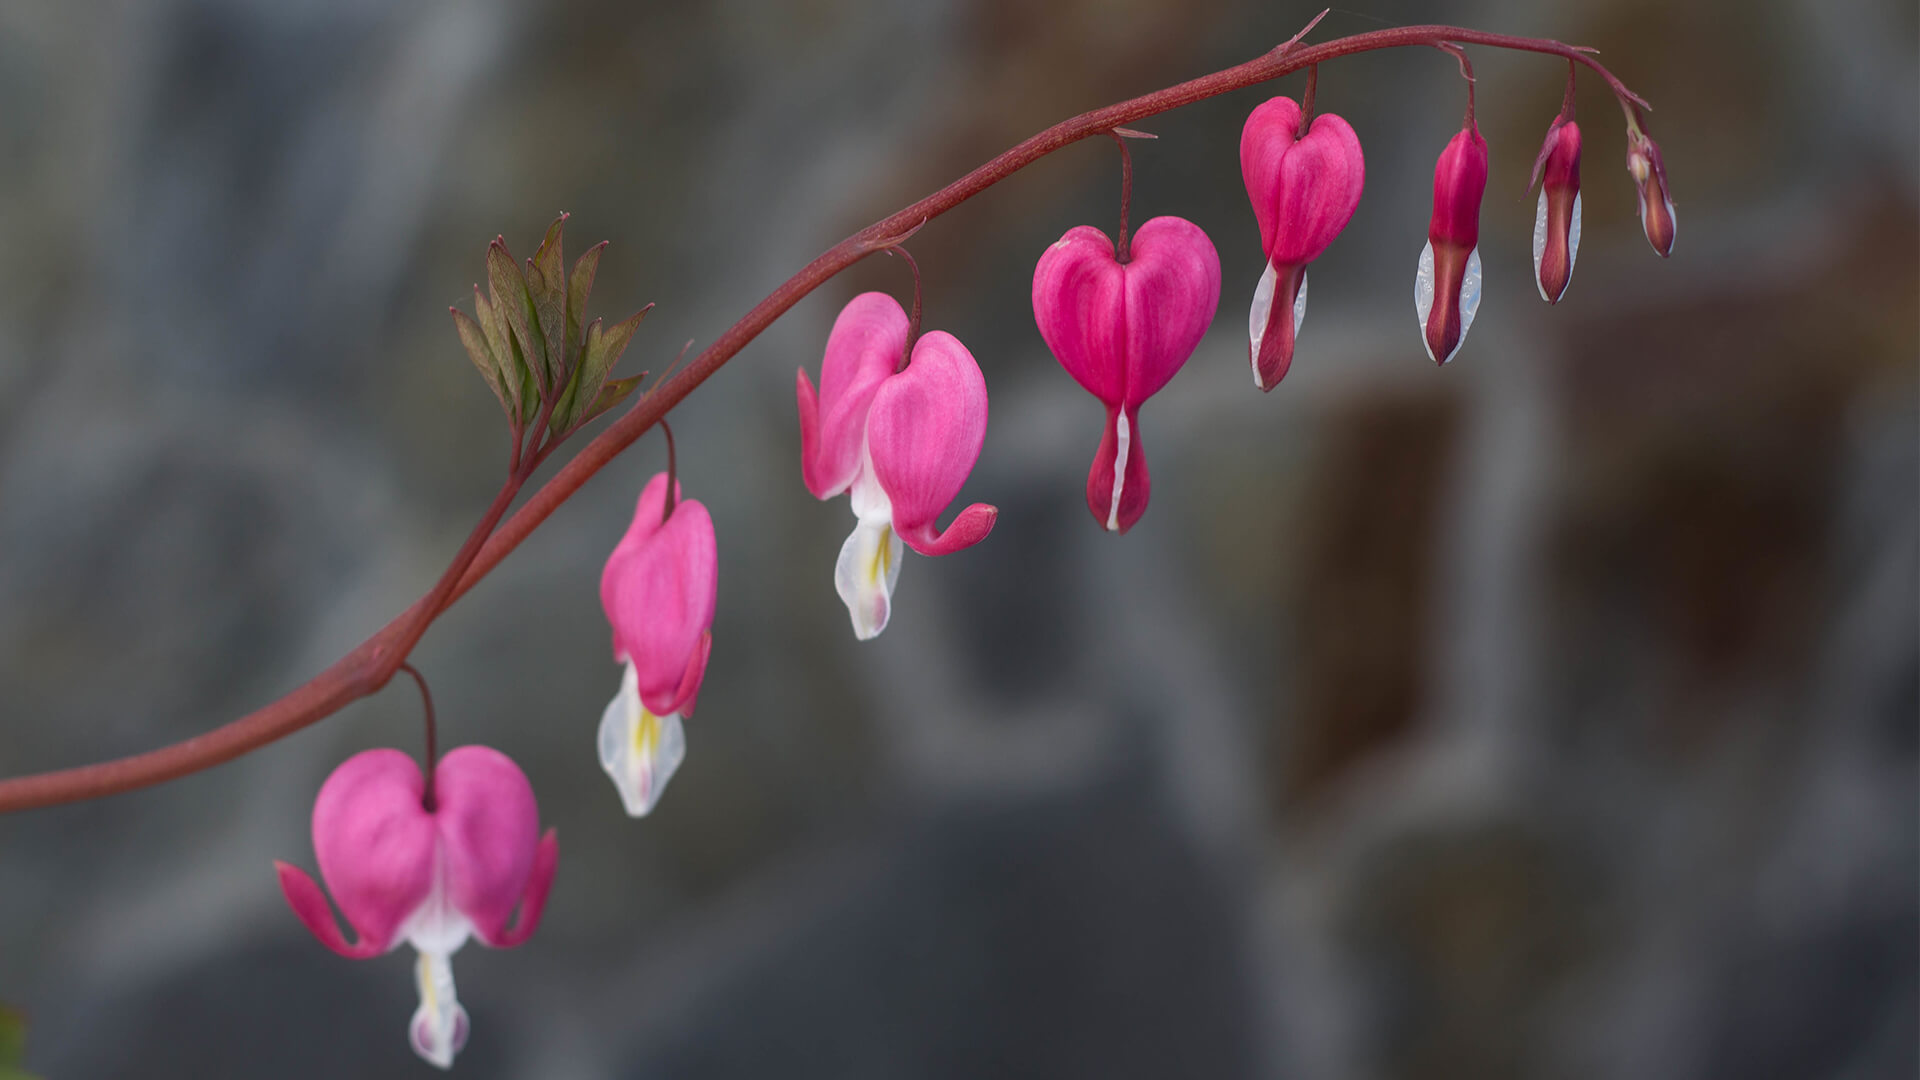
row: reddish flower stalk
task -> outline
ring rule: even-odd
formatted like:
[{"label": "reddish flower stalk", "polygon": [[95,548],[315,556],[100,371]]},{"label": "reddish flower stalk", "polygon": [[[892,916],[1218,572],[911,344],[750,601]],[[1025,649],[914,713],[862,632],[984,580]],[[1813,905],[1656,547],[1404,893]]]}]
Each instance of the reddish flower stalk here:
[{"label": "reddish flower stalk", "polygon": [[507,482],[431,591],[321,673],[278,700],[212,731],[152,751],[98,763],[0,781],[0,813],[56,805],[138,789],[210,768],[289,735],[386,686],[432,621],[487,575],[582,485],[802,298],[865,256],[898,244],[906,235],[1047,155],[1076,142],[1149,117],[1352,54],[1405,46],[1473,45],[1555,55],[1590,68],[1611,87],[1634,133],[1641,130],[1639,112],[1647,104],[1583,49],[1552,40],[1495,34],[1441,24],[1381,29],[1306,47],[1298,43],[1306,31],[1251,61],[1071,118],[1035,134],[931,195],[851,235],[824,252],[773,291],[675,375],[644,396],[575,455],[508,520],[500,521],[532,472],[554,448],[554,440],[543,441],[554,396],[550,395]]}]

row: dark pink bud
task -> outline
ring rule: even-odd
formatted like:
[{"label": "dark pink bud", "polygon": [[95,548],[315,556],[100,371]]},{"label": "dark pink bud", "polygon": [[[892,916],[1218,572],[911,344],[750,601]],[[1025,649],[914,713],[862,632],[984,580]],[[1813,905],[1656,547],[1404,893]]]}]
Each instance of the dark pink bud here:
[{"label": "dark pink bud", "polygon": [[1540,191],[1533,234],[1533,253],[1536,281],[1543,299],[1556,304],[1569,286],[1580,238],[1581,206],[1579,190],[1580,132],[1576,122],[1556,120],[1551,127],[1535,164],[1533,183],[1544,181]]},{"label": "dark pink bud", "polygon": [[1656,143],[1635,125],[1629,129],[1628,138],[1627,168],[1638,189],[1639,213],[1645,234],[1654,250],[1664,258],[1670,256],[1675,238],[1676,227],[1675,216],[1661,153]]},{"label": "dark pink bud", "polygon": [[1306,266],[1321,255],[1351,219],[1364,188],[1364,161],[1358,137],[1344,120],[1332,114],[1319,114],[1301,137],[1301,106],[1288,97],[1276,97],[1255,108],[1244,126],[1240,149],[1244,183],[1259,226],[1267,265],[1255,293],[1249,319],[1250,359],[1256,385],[1268,391],[1284,376],[1290,364],[1297,332],[1304,318]]},{"label": "dark pink bud", "polygon": [[1415,286],[1416,310],[1429,356],[1440,364],[1446,363],[1456,354],[1478,310],[1481,288],[1481,265],[1477,251],[1480,206],[1488,175],[1488,146],[1476,130],[1467,128],[1454,135],[1441,154],[1434,173],[1434,199],[1428,242],[1421,255]]}]

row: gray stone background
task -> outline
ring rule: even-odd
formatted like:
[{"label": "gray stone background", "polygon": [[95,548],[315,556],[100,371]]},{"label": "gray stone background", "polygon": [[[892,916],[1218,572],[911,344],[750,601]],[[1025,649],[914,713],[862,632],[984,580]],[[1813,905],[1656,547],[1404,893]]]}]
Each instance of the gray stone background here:
[{"label": "gray stone background", "polygon": [[[676,412],[685,484],[714,510],[723,562],[715,648],[685,767],[655,818],[630,823],[594,762],[594,724],[618,681],[595,591],[600,564],[663,452],[651,437],[606,470],[427,636],[416,657],[439,695],[447,744],[490,742],[526,767],[564,850],[547,922],[527,948],[457,957],[475,1036],[456,1068],[467,1077],[1913,1077],[1916,1066],[1916,545],[1916,15],[1910,2],[1373,2],[1328,16],[1319,37],[1434,19],[1589,43],[1654,104],[1680,207],[1676,258],[1654,258],[1635,222],[1616,110],[1584,80],[1586,234],[1569,299],[1549,311],[1530,284],[1527,170],[1561,95],[1558,63],[1478,51],[1481,120],[1494,152],[1483,237],[1486,301],[1459,360],[1439,372],[1423,357],[1409,301],[1434,156],[1459,122],[1453,61],[1429,50],[1356,57],[1323,70],[1319,101],[1361,132],[1371,175],[1356,221],[1318,264],[1296,369],[1270,397],[1247,386],[1241,321],[1261,264],[1234,152],[1245,112],[1298,77],[1153,119],[1137,151],[1136,218],[1176,212],[1203,225],[1223,254],[1225,293],[1213,334],[1141,421],[1156,486],[1150,513],[1124,541],[1097,532],[1081,500],[1101,412],[1049,359],[1029,315],[1032,260],[1071,224],[1112,225],[1117,167],[1108,144],[1072,147],[924,230],[928,323],[970,343],[993,393],[987,449],[963,497],[998,503],[1000,526],[977,550],[905,566],[893,627],[858,645],[829,581],[850,514],[802,489],[791,384],[852,292],[906,286],[898,263],[874,259],[803,303]],[[425,590],[491,495],[505,454],[496,410],[447,325],[497,231],[523,256],[563,208],[575,250],[607,237],[595,308],[614,317],[658,300],[623,369],[660,368],[686,338],[707,341],[816,251],[1060,117],[1248,58],[1298,29],[1309,7],[1248,1],[825,0],[696,4],[174,0],[66,3],[0,3],[0,773],[13,774],[143,750],[211,728],[294,687]],[[357,749],[418,746],[417,701],[404,684],[238,763],[139,794],[0,819],[0,997],[31,1016],[28,1066],[49,1078],[423,1076],[403,1037],[414,999],[403,955],[350,964],[322,950],[285,909],[268,860],[312,863],[306,816],[321,778]]]}]

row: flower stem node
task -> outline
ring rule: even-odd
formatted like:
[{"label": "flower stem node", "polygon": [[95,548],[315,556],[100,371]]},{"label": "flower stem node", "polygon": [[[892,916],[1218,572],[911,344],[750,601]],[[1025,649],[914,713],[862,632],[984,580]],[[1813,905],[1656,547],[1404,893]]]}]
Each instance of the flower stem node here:
[{"label": "flower stem node", "polygon": [[1477,252],[1480,208],[1488,175],[1488,146],[1474,125],[1457,132],[1444,149],[1435,168],[1433,206],[1427,243],[1420,256],[1413,298],[1427,353],[1437,364],[1445,364],[1456,355],[1477,313],[1481,294],[1481,263]]},{"label": "flower stem node", "polygon": [[1130,261],[1117,261],[1114,243],[1099,228],[1075,226],[1041,254],[1033,281],[1033,315],[1044,340],[1063,369],[1107,407],[1103,436],[1088,477],[1086,493],[1089,510],[1103,529],[1123,534],[1143,516],[1150,495],[1150,477],[1138,430],[1140,405],[1166,385],[1191,356],[1216,315],[1220,288],[1220,262],[1214,245],[1199,226],[1178,217],[1164,216],[1147,221],[1132,239]]},{"label": "flower stem node", "polygon": [[556,832],[539,833],[537,801],[524,773],[508,757],[491,748],[474,745],[457,748],[440,759],[434,771],[435,809],[424,807],[425,782],[415,760],[393,748],[364,751],[339,765],[323,784],[314,805],[311,834],[323,881],[359,941],[349,943],[336,922],[325,893],[305,871],[276,860],[280,886],[294,912],[321,943],[344,957],[360,959],[382,954],[403,941],[415,947],[419,1005],[408,1026],[411,1045],[424,1060],[447,1069],[468,1038],[469,1019],[456,994],[449,958],[473,935],[492,948],[516,947],[538,927],[558,861]]},{"label": "flower stem node", "polygon": [[678,485],[664,472],[655,475],[641,492],[630,527],[606,562],[601,581],[601,600],[612,630],[614,660],[626,664],[619,691],[604,712],[598,735],[599,761],[612,780],[630,817],[642,817],[652,810],[686,753],[682,719],[693,714],[711,650],[711,626],[717,603],[717,552],[711,515],[700,501],[676,497],[669,512],[665,499],[670,482],[678,495]]},{"label": "flower stem node", "polygon": [[1266,266],[1255,292],[1249,319],[1249,356],[1256,387],[1268,392],[1286,375],[1306,309],[1306,267],[1326,250],[1355,214],[1364,187],[1365,167],[1360,143],[1350,124],[1336,114],[1320,113],[1302,130],[1302,105],[1281,95],[1253,109],[1244,126],[1239,149],[1244,182],[1260,231]]},{"label": "flower stem node", "polygon": [[[810,492],[822,501],[846,493],[857,521],[836,562],[834,581],[858,639],[869,640],[885,629],[905,547],[927,556],[946,555],[981,542],[991,530],[999,512],[990,504],[974,503],[959,512],[944,531],[936,521],[962,489],[983,448],[989,400],[979,365],[961,342],[945,331],[930,331],[909,345],[910,321],[898,302],[883,292],[857,295],[841,310],[827,341],[818,393],[803,368],[797,373],[796,390],[801,438],[803,479]],[[905,369],[895,371],[900,356],[910,356]]]}]

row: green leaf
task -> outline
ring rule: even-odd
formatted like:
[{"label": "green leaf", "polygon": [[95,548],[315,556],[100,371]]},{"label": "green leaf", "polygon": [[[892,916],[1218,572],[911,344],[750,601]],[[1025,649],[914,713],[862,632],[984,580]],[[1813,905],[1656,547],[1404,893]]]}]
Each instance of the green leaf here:
[{"label": "green leaf", "polygon": [[[654,305],[649,304],[628,319],[603,329],[598,319],[589,327],[583,352],[578,400],[597,404],[600,391],[643,320]],[[576,413],[581,422],[586,418],[584,413]]]},{"label": "green leaf", "polygon": [[509,416],[513,416],[514,408],[510,404],[503,384],[501,372],[492,353],[483,331],[475,321],[456,308],[450,308],[457,332],[472,362]]},{"label": "green leaf", "polygon": [[[578,402],[583,396],[580,389],[586,365],[583,361],[575,365],[565,386],[558,395],[549,425],[552,430],[563,434],[572,431],[572,424],[578,411]],[[589,336],[598,334],[600,323],[598,319],[589,328]]]},{"label": "green leaf", "polygon": [[496,308],[486,300],[476,284],[474,289],[476,320],[484,335],[498,371],[501,385],[507,395],[508,414],[510,418],[524,413],[524,400],[522,390],[527,381],[527,375],[522,364],[517,362],[509,331]]},{"label": "green leaf", "polygon": [[558,385],[570,358],[567,337],[567,315],[568,286],[562,248],[562,234],[567,215],[563,213],[551,225],[527,267],[526,278],[540,327],[545,335],[548,378],[550,385]]},{"label": "green leaf", "polygon": [[521,424],[526,425],[532,424],[538,415],[542,399],[534,374],[531,369],[518,355],[516,346],[515,362],[520,375]]},{"label": "green leaf", "polygon": [[597,397],[580,422],[584,424],[600,416],[618,405],[627,398],[646,376],[646,371],[631,377],[612,380],[604,384]]},{"label": "green leaf", "polygon": [[584,345],[583,329],[585,321],[584,313],[597,271],[598,260],[608,242],[602,241],[580,257],[574,265],[568,283],[566,338],[569,356],[577,354]]},{"label": "green leaf", "polygon": [[487,263],[492,302],[496,315],[502,318],[511,333],[510,344],[517,346],[519,360],[534,370],[535,381],[543,389],[548,385],[545,341],[541,335],[537,312],[523,274],[501,239],[497,238],[488,248]]}]

